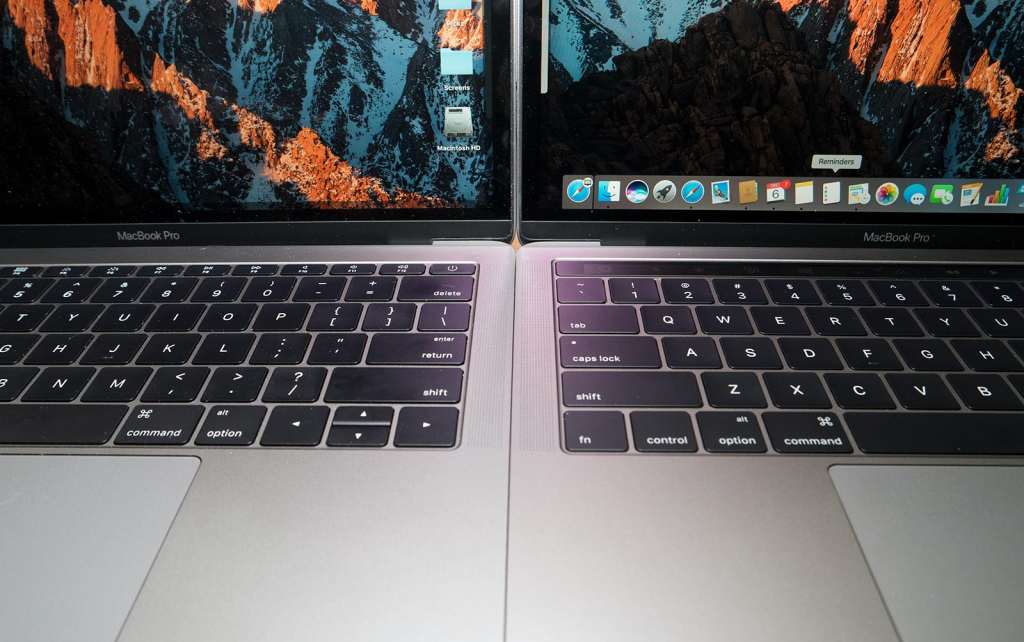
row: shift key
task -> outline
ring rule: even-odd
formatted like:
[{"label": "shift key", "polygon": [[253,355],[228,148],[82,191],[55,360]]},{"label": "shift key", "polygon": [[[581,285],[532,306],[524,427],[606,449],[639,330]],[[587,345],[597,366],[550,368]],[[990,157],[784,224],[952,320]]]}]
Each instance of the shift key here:
[{"label": "shift key", "polygon": [[564,372],[562,376],[562,392],[565,405],[572,407],[701,407],[701,398],[695,375],[689,372]]},{"label": "shift key", "polygon": [[426,403],[453,404],[460,402],[463,377],[463,370],[455,368],[414,368],[410,367],[388,368],[334,368],[325,396],[326,403]]}]

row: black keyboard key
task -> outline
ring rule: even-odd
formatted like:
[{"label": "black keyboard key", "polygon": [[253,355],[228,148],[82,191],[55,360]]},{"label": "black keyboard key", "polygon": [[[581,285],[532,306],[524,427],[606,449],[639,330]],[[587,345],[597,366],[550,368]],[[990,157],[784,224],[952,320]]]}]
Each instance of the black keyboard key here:
[{"label": "black keyboard key", "polygon": [[377,425],[390,426],[395,412],[392,408],[384,406],[343,406],[336,409],[331,425]]},{"label": "black keyboard key", "polygon": [[387,304],[377,304],[368,305],[363,322],[362,329],[366,331],[393,332],[404,332],[412,330],[415,321],[416,311],[416,305],[407,303]]},{"label": "black keyboard key", "polygon": [[838,339],[836,343],[849,367],[855,370],[871,370],[894,371],[903,370],[903,366],[896,354],[886,340],[878,339]]},{"label": "black keyboard key", "polygon": [[596,278],[558,278],[555,283],[558,303],[569,304],[600,304],[606,302],[605,287],[603,280]]},{"label": "black keyboard key", "polygon": [[84,301],[98,288],[102,281],[98,278],[78,278],[76,279],[59,279],[47,292],[43,298],[43,302],[50,303],[79,303]]},{"label": "black keyboard key", "polygon": [[996,340],[974,340],[962,339],[951,341],[953,347],[962,360],[970,369],[980,372],[1014,372],[1022,370],[1022,364],[1004,342]]},{"label": "black keyboard key", "polygon": [[751,310],[751,315],[760,333],[768,335],[809,335],[810,331],[799,309],[794,307],[756,307]]},{"label": "black keyboard key", "polygon": [[237,447],[251,445],[255,440],[266,414],[266,408],[259,406],[214,406],[208,413],[204,422],[195,439],[195,444],[205,446],[233,446]]},{"label": "black keyboard key", "polygon": [[721,358],[717,347],[713,339],[707,337],[681,338],[672,337],[663,339],[663,346],[667,367],[674,369],[718,369],[722,367]]},{"label": "black keyboard key", "polygon": [[364,307],[360,304],[344,303],[342,304],[319,304],[315,305],[306,329],[313,331],[333,331],[333,332],[354,330],[358,325]]},{"label": "black keyboard key", "polygon": [[301,279],[294,296],[294,301],[313,302],[319,302],[328,301],[333,302],[340,301],[347,281],[344,277],[309,277]]},{"label": "black keyboard key", "polygon": [[1020,416],[1016,414],[917,413],[858,413],[845,414],[848,427],[861,450],[869,454],[924,454],[993,455],[1024,454],[1024,432],[1020,428]]},{"label": "black keyboard key", "polygon": [[294,365],[302,362],[311,339],[311,335],[304,333],[268,333],[261,336],[250,358],[250,363],[262,365]]},{"label": "black keyboard key", "polygon": [[822,338],[781,338],[779,342],[779,346],[789,367],[795,370],[843,370],[843,365],[830,341]]},{"label": "black keyboard key", "polygon": [[280,302],[288,300],[297,282],[296,277],[259,277],[251,279],[241,298],[245,302]]},{"label": "black keyboard key", "polygon": [[[385,264],[380,267],[380,274],[387,276],[422,275],[426,273],[426,265],[422,264],[404,263],[402,264]],[[432,269],[440,269],[436,274],[444,274],[443,267],[453,267],[452,274],[473,274],[475,270],[468,272],[461,272],[459,264],[449,264],[449,266],[432,266]]]},{"label": "black keyboard key", "polygon": [[72,445],[100,445],[106,443],[114,433],[128,409],[122,405],[46,405],[19,404],[0,406],[0,443],[9,444]]},{"label": "black keyboard key", "polygon": [[1018,307],[1024,305],[1024,292],[1018,284],[1011,282],[974,282],[972,285],[986,303],[991,306],[996,307]]},{"label": "black keyboard key", "polygon": [[923,332],[908,311],[903,309],[864,308],[860,312],[866,324],[875,335],[886,337],[913,336],[922,336]]},{"label": "black keyboard key", "polygon": [[39,368],[29,367],[4,367],[0,369],[0,402],[9,402],[14,400],[22,393],[38,372]]},{"label": "black keyboard key", "polygon": [[624,416],[619,412],[591,411],[570,411],[563,414],[563,420],[565,431],[565,448],[573,452],[625,452],[628,446]]},{"label": "black keyboard key", "polygon": [[376,273],[377,267],[373,264],[340,264],[331,266],[330,275],[371,275]]},{"label": "black keyboard key", "polygon": [[643,304],[653,304],[660,303],[660,298],[656,281],[652,279],[611,278],[608,282],[610,298],[613,303],[628,304],[632,303]]},{"label": "black keyboard key", "polygon": [[[563,334],[639,334],[639,329],[636,310],[632,307],[618,306],[586,305],[564,305],[558,307],[559,331]],[[421,313],[420,330],[424,330],[423,325],[423,319],[427,312],[426,305]]]},{"label": "black keyboard key", "polygon": [[[374,336],[366,360],[367,364],[380,365],[462,365],[466,360],[467,339],[466,335],[433,334],[387,335],[383,334]],[[655,341],[650,338],[655,356],[660,366],[660,359]],[[579,337],[584,340],[589,337]]]},{"label": "black keyboard key", "polygon": [[0,311],[0,331],[7,332],[29,332],[37,328],[53,309],[51,305],[11,305]]},{"label": "black keyboard key", "polygon": [[714,300],[709,283],[704,279],[683,279],[665,278],[660,282],[666,303],[681,304],[713,304]]},{"label": "black keyboard key", "polygon": [[93,277],[103,277],[116,278],[132,276],[137,270],[137,266],[127,265],[101,265],[93,267],[89,274]]},{"label": "black keyboard key", "polygon": [[203,340],[193,360],[196,365],[238,365],[245,361],[255,341],[256,335],[252,334],[219,333],[207,335]]},{"label": "black keyboard key", "polygon": [[764,370],[781,369],[782,363],[771,339],[760,337],[753,338],[721,338],[721,347],[727,363],[732,369],[753,369]]},{"label": "black keyboard key", "polygon": [[[87,367],[51,367],[43,370],[24,394],[23,400],[29,402],[72,402],[86,386],[95,372],[95,368]],[[81,421],[81,418],[75,418],[74,421]]]},{"label": "black keyboard key", "polygon": [[27,276],[29,277],[38,274],[41,268],[38,266],[4,266],[0,268],[0,277],[14,277]]},{"label": "black keyboard key", "polygon": [[962,311],[954,309],[921,308],[914,310],[914,314],[929,335],[937,337],[974,337],[981,336],[979,332]]},{"label": "black keyboard key", "polygon": [[834,413],[767,412],[761,416],[774,449],[781,453],[852,453],[852,448],[841,426],[839,418]]},{"label": "black keyboard key", "polygon": [[301,303],[281,303],[279,304],[267,304],[262,306],[253,324],[253,331],[296,331],[302,329],[309,311],[309,305]]},{"label": "black keyboard key", "polygon": [[325,394],[325,401],[329,403],[427,403],[454,404],[461,400],[463,376],[462,370],[453,368],[378,367],[374,368],[335,368],[333,372]]},{"label": "black keyboard key", "polygon": [[687,372],[564,372],[562,376],[562,391],[564,405],[572,407],[605,407],[610,406],[633,407],[700,407],[701,399],[695,376]]},{"label": "black keyboard key", "polygon": [[980,306],[981,302],[978,298],[970,289],[965,282],[957,281],[927,281],[920,284],[927,297],[936,305],[942,307],[965,307]]},{"label": "black keyboard key", "polygon": [[756,375],[752,373],[730,372],[728,373],[705,373],[701,375],[705,393],[711,406],[717,408],[763,408],[767,406],[763,391]]},{"label": "black keyboard key", "polygon": [[42,275],[45,277],[52,277],[63,278],[84,276],[88,273],[90,268],[87,266],[52,266],[45,269]]},{"label": "black keyboard key", "polygon": [[832,404],[826,392],[817,375],[813,373],[767,373],[763,375],[764,382],[773,403],[777,407],[784,409],[826,409],[831,408]]},{"label": "black keyboard key", "polygon": [[285,446],[304,447],[317,446],[321,441],[329,416],[329,408],[320,406],[280,406],[273,409],[268,420],[260,441],[262,446]]},{"label": "black keyboard key", "polygon": [[273,370],[270,380],[263,394],[263,401],[267,402],[290,403],[310,403],[318,400],[328,371],[321,367],[300,367],[298,368],[277,368]]},{"label": "black keyboard key", "polygon": [[838,306],[875,306],[875,301],[861,281],[845,279],[846,280],[818,280],[817,284],[826,302],[831,305]]},{"label": "black keyboard key", "polygon": [[412,447],[447,448],[455,446],[457,439],[459,413],[458,409],[449,407],[405,407],[400,410],[396,425],[394,445],[398,447]]},{"label": "black keyboard key", "polygon": [[470,330],[471,306],[467,304],[451,303],[452,304],[433,303],[421,305],[417,329],[424,332],[460,332]]},{"label": "black keyboard key", "polygon": [[974,321],[989,337],[1014,338],[1024,337],[1024,319],[1018,311],[1007,309],[978,309],[968,311]]},{"label": "black keyboard key", "polygon": [[207,403],[214,402],[247,403],[255,401],[259,396],[268,373],[268,369],[260,367],[242,367],[238,368],[216,368],[202,396],[202,401]]},{"label": "black keyboard key", "polygon": [[0,336],[0,365],[12,365],[18,363],[29,351],[39,339],[38,335],[18,334],[6,334]]},{"label": "black keyboard key", "polygon": [[368,336],[364,334],[332,333],[324,333],[316,336],[313,346],[308,357],[308,363],[316,365],[355,365],[361,362]]},{"label": "black keyboard key", "polygon": [[221,278],[203,278],[190,299],[195,302],[226,303],[235,301],[241,294],[247,280],[241,277],[225,277]]},{"label": "black keyboard key", "polygon": [[[371,277],[352,277],[346,292],[345,301],[390,301],[393,297],[398,281],[397,277],[369,276]],[[413,277],[417,278],[427,278],[425,277]]]},{"label": "black keyboard key", "polygon": [[186,332],[193,329],[206,310],[206,306],[199,304],[165,304],[158,306],[146,327],[147,332]]},{"label": "black keyboard key", "polygon": [[896,407],[879,376],[875,374],[865,373],[830,373],[824,375],[825,381],[832,393],[837,405],[845,409],[891,409]]},{"label": "black keyboard key", "polygon": [[651,334],[696,334],[696,328],[691,311],[685,306],[641,306],[640,311],[645,331]]},{"label": "black keyboard key", "polygon": [[124,365],[130,363],[146,341],[146,336],[139,334],[103,334],[96,338],[79,362],[88,365]]},{"label": "black keyboard key", "polygon": [[138,406],[132,409],[115,439],[115,444],[124,445],[183,445],[189,442],[203,413],[203,406],[161,406]]},{"label": "black keyboard key", "polygon": [[102,368],[82,395],[82,402],[103,402],[107,403],[120,402],[130,402],[135,400],[146,384],[152,372],[151,368],[137,367],[124,367],[120,368]]},{"label": "black keyboard key", "polygon": [[128,278],[124,279],[108,279],[98,289],[91,299],[92,303],[128,303],[136,301],[141,295],[150,282],[148,278]]},{"label": "black keyboard key", "polygon": [[991,374],[985,375],[956,374],[948,376],[948,381],[965,405],[972,410],[992,411],[1005,410],[1022,410],[1024,406],[1004,379],[998,375]]},{"label": "black keyboard key", "polygon": [[475,282],[474,277],[466,276],[422,276],[420,277],[407,277],[403,278],[398,294],[398,300],[403,301],[427,301],[458,302],[471,301]]},{"label": "black keyboard key", "polygon": [[40,328],[41,332],[84,332],[91,326],[103,310],[103,306],[88,304],[59,305],[54,312],[50,315]]},{"label": "black keyboard key", "polygon": [[702,330],[708,334],[745,335],[753,334],[753,330],[745,309],[737,306],[698,306],[695,311]]},{"label": "black keyboard key", "polygon": [[84,334],[52,334],[44,337],[29,354],[25,360],[25,364],[38,365],[69,365],[78,360],[92,339],[92,335]]},{"label": "black keyboard key", "polygon": [[194,401],[198,396],[210,372],[210,368],[202,367],[164,367],[157,370],[142,397],[143,402],[181,403]]},{"label": "black keyboard key", "polygon": [[281,271],[281,276],[319,276],[327,273],[328,267],[326,264],[290,264],[284,266]]},{"label": "black keyboard key", "polygon": [[822,307],[804,309],[816,333],[825,336],[865,336],[868,332],[852,308],[835,307],[831,308]]},{"label": "black keyboard key", "polygon": [[810,281],[795,279],[766,279],[765,285],[773,301],[780,305],[821,305],[821,300]]},{"label": "black keyboard key", "polygon": [[21,303],[25,304],[34,302],[54,283],[54,279],[41,279],[27,278],[25,279],[15,279],[10,281],[0,289],[0,303]]},{"label": "black keyboard key", "polygon": [[630,421],[635,449],[640,452],[697,452],[697,443],[690,416],[684,412],[642,411],[630,412]]},{"label": "black keyboard key", "polygon": [[883,280],[869,282],[869,286],[879,301],[885,306],[924,306],[928,303],[913,282],[904,280]]},{"label": "black keyboard key", "polygon": [[886,379],[895,396],[902,406],[909,410],[958,410],[960,405],[940,376],[935,374],[887,374]]},{"label": "black keyboard key", "polygon": [[[562,368],[600,368],[604,369],[627,368],[660,368],[661,359],[656,340],[652,337],[596,336],[564,336],[559,339],[559,349]],[[372,363],[373,350],[371,345],[371,352],[367,363]]]},{"label": "black keyboard key", "polygon": [[705,450],[714,453],[763,453],[767,451],[755,414],[748,412],[714,411],[697,412],[697,421]]},{"label": "black keyboard key", "polygon": [[180,265],[159,264],[161,265],[148,265],[140,267],[136,274],[141,277],[171,277],[180,275],[183,271],[184,267]]},{"label": "black keyboard key", "polygon": [[[125,333],[140,331],[157,307],[151,304],[115,304],[106,308],[93,327],[94,332],[119,332]],[[50,322],[61,313],[66,306],[61,306],[50,319]]]},{"label": "black keyboard key", "polygon": [[232,271],[232,275],[237,276],[250,276],[254,277],[271,276],[277,274],[280,266],[273,264],[245,264],[235,266]]},{"label": "black keyboard key", "polygon": [[474,275],[477,267],[473,264],[455,264],[449,263],[447,264],[433,264],[430,268],[430,274],[435,275]]},{"label": "black keyboard key", "polygon": [[767,299],[760,282],[755,279],[714,279],[713,284],[720,303],[727,304],[740,304],[744,305],[755,304],[767,304]]},{"label": "black keyboard key", "polygon": [[900,355],[909,368],[916,371],[948,372],[964,370],[962,365],[944,341],[937,339],[898,339],[893,342]]},{"label": "black keyboard key", "polygon": [[186,363],[200,341],[201,335],[195,334],[170,334],[151,337],[139,356],[137,360],[137,364],[148,365],[178,365]]},{"label": "black keyboard key", "polygon": [[199,330],[207,332],[240,332],[247,329],[257,309],[256,304],[212,304],[209,308],[199,325]]},{"label": "black keyboard key", "polygon": [[184,276],[211,277],[225,276],[231,273],[231,266],[227,265],[208,264],[202,265],[191,265],[185,268]]},{"label": "black keyboard key", "polygon": [[194,277],[178,277],[174,278],[155,278],[140,299],[145,302],[168,303],[177,303],[185,301],[199,283],[199,279]]},{"label": "black keyboard key", "polygon": [[391,425],[358,425],[340,424],[336,422],[331,425],[326,442],[327,446],[334,447],[382,447],[387,445]]}]

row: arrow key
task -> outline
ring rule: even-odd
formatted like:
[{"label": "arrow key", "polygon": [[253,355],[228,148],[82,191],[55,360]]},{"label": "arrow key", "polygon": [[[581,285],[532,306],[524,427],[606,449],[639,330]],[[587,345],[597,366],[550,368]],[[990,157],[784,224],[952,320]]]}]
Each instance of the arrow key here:
[{"label": "arrow key", "polygon": [[387,443],[390,426],[333,424],[327,439],[327,445],[334,447],[384,447]]},{"label": "arrow key", "polygon": [[405,407],[400,411],[397,423],[394,446],[399,447],[423,447],[446,448],[454,447],[457,439],[458,421],[459,416],[457,408],[445,407]]},{"label": "arrow key", "polygon": [[278,406],[272,411],[260,442],[264,446],[315,446],[319,444],[329,416],[329,408],[321,406]]},{"label": "arrow key", "polygon": [[390,426],[393,418],[394,412],[393,408],[384,406],[343,406],[337,408],[332,421],[333,425],[352,424],[368,424],[381,426],[382,425]]}]

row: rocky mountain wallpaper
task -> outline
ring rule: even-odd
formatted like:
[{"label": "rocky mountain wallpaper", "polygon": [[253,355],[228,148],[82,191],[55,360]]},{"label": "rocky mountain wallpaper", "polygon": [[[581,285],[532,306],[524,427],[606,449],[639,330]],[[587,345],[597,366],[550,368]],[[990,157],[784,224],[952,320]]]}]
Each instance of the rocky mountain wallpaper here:
[{"label": "rocky mountain wallpaper", "polygon": [[[69,206],[127,211],[209,207],[422,208],[475,205],[487,189],[490,168],[488,130],[477,125],[472,141],[484,151],[440,153],[436,146],[451,143],[443,134],[445,106],[470,106],[477,119],[484,109],[483,54],[484,41],[483,0],[473,0],[471,9],[439,10],[437,0],[0,0],[0,137],[0,190],[6,203],[24,206]],[[440,48],[472,51],[475,74],[472,80],[440,76]],[[469,90],[445,91],[445,83],[469,85]]]},{"label": "rocky mountain wallpaper", "polygon": [[549,176],[577,173],[732,175],[814,175],[808,164],[813,153],[864,154],[864,176],[915,177],[1023,177],[1024,0],[600,0],[551,0],[551,75],[545,111],[548,118],[544,158]]}]

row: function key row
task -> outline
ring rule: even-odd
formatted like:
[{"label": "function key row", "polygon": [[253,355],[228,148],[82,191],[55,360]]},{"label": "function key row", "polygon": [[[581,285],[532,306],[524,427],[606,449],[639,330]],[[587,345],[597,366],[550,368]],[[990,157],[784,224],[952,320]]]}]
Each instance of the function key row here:
[{"label": "function key row", "polygon": [[[95,266],[75,265],[43,267],[39,266],[0,266],[0,278],[16,278],[42,276],[48,278],[107,277],[125,277],[134,275],[139,277],[184,276],[202,277],[209,276],[270,276],[279,274],[283,276],[317,276],[329,273],[333,275],[372,275],[378,273],[378,265],[369,263],[353,263],[349,264],[247,264],[233,265],[217,264],[195,265],[174,265],[168,264],[136,266],[132,265],[103,265]],[[392,263],[379,266],[379,274],[392,276],[429,274],[434,275],[472,275],[476,273],[476,265],[464,263],[439,263],[430,265],[415,263]]]}]

